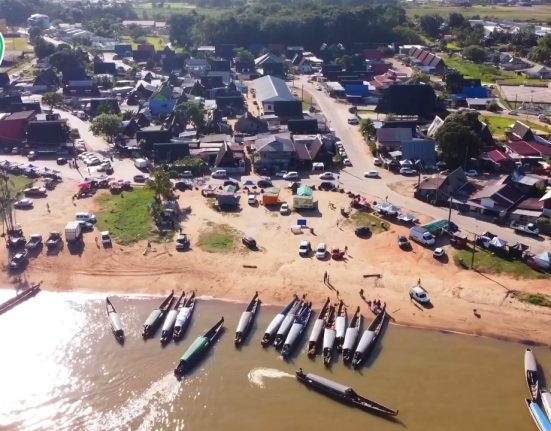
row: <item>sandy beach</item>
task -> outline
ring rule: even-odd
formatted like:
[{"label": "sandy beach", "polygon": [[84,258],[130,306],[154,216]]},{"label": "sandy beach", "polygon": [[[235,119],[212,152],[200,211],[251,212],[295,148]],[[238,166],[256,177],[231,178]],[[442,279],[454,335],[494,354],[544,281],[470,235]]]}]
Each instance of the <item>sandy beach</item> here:
[{"label": "sandy beach", "polygon": [[[522,303],[510,297],[509,290],[551,294],[550,280],[517,280],[503,276],[481,274],[459,268],[453,262],[452,255],[446,263],[432,259],[432,251],[414,243],[412,252],[403,252],[397,245],[397,234],[407,234],[407,227],[391,224],[389,230],[362,240],[354,235],[354,225],[340,215],[340,208],[348,205],[349,199],[344,193],[316,192],[319,211],[306,217],[314,232],[304,229],[301,234],[293,234],[290,228],[300,216],[295,213],[283,216],[262,206],[253,207],[246,205],[246,195],[242,197],[242,212],[225,214],[212,209],[198,190],[180,193],[180,206],[191,206],[192,212],[182,224],[184,231],[191,236],[191,250],[183,253],[176,252],[173,242],[154,243],[149,251],[145,242],[124,246],[114,243],[112,250],[96,244],[97,230],[85,235],[85,246],[81,255],[71,255],[65,246],[58,255],[47,255],[45,251],[31,261],[27,270],[16,278],[2,271],[2,285],[7,287],[22,283],[42,283],[42,289],[57,291],[79,291],[162,294],[174,289],[196,290],[199,295],[246,301],[258,290],[265,304],[286,304],[294,293],[307,296],[318,309],[327,296],[337,301],[337,291],[348,307],[359,305],[366,316],[372,314],[358,292],[362,289],[367,300],[380,299],[388,304],[388,310],[396,323],[551,345],[551,334],[547,329],[551,323],[551,310]],[[33,211],[17,211],[17,222],[23,225],[27,235],[37,232],[46,237],[51,230],[62,231],[65,224],[79,210],[98,211],[94,198],[69,202],[77,183],[65,180],[45,199],[36,199]],[[211,223],[228,225],[240,233],[254,236],[260,248],[254,252],[241,245],[235,253],[206,253],[196,245],[200,231],[210,228]],[[298,245],[302,239],[309,239],[314,248],[322,241],[329,247],[348,247],[348,256],[342,261],[301,258],[298,254]],[[408,290],[419,279],[429,293],[434,307],[427,310],[410,301]],[[281,190],[280,199],[290,202],[290,190]],[[326,270],[333,290],[322,282]],[[2,248],[2,261],[5,266],[8,260],[7,250]],[[380,274],[380,277],[363,277],[369,274]],[[336,209],[328,207],[331,201]]]}]

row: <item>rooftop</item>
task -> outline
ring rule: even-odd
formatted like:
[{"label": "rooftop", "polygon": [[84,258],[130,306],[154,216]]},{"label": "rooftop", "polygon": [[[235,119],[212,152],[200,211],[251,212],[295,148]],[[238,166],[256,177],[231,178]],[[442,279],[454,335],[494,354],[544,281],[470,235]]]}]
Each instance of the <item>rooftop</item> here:
[{"label": "rooftop", "polygon": [[285,101],[294,101],[295,99],[284,80],[269,75],[257,79],[253,81],[256,92],[256,97],[260,103],[266,102]]}]

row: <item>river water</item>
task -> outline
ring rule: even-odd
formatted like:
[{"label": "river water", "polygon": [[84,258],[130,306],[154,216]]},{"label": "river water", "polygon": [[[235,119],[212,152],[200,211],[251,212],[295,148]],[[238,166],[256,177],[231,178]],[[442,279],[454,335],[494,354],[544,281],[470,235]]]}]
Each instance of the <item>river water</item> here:
[{"label": "river water", "polygon": [[[162,348],[157,337],[144,342],[141,337],[142,324],[151,310],[162,301],[158,298],[111,297],[125,328],[127,340],[123,347],[115,341],[106,317],[104,298],[98,295],[42,292],[35,297],[0,316],[2,344],[0,367],[0,430],[247,430],[307,430],[313,425],[317,431],[344,429],[432,431],[479,431],[498,430],[532,431],[536,429],[524,403],[527,390],[523,374],[523,345],[494,340],[393,326],[388,327],[366,366],[359,372],[347,368],[339,361],[328,371],[319,356],[313,362],[306,357],[303,346],[290,362],[283,361],[273,348],[264,350],[259,344],[265,328],[279,308],[262,306],[248,343],[239,351],[233,347],[234,330],[244,304],[209,300],[198,300],[191,325],[182,341]],[[400,411],[396,421],[389,421],[340,404],[308,389],[296,381],[294,373],[299,367],[351,386],[360,394]],[[222,314],[225,318],[226,331],[193,374],[178,382],[172,373],[181,355],[193,340],[216,322]],[[551,350],[537,347],[535,351],[542,367],[551,370]],[[0,291],[0,300],[4,300],[12,292]]]}]

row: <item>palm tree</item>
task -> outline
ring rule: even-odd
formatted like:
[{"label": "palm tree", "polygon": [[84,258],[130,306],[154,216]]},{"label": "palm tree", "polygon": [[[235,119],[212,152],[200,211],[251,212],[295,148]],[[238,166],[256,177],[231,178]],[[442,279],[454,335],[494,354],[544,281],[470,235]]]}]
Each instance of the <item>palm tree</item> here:
[{"label": "palm tree", "polygon": [[360,129],[362,134],[371,137],[375,136],[376,132],[376,130],[373,121],[369,118],[365,118],[367,119],[362,119],[360,125]]},{"label": "palm tree", "polygon": [[169,176],[166,170],[162,168],[159,168],[154,171],[153,176],[146,183],[146,187],[154,192],[156,200],[161,201],[162,199],[167,200],[172,196],[172,184]]}]

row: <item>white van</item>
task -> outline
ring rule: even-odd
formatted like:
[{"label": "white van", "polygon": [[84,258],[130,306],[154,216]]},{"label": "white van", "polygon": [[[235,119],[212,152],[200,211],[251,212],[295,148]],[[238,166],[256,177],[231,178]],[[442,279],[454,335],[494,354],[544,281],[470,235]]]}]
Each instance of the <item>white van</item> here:
[{"label": "white van", "polygon": [[96,216],[93,214],[89,212],[78,212],[77,214],[76,212],[75,220],[78,221],[82,221],[91,223],[95,223],[96,221]]},{"label": "white van", "polygon": [[135,159],[134,162],[135,167],[139,169],[143,169],[148,167],[148,162],[147,160],[142,158],[137,158],[139,159]]},{"label": "white van", "polygon": [[431,246],[435,244],[435,237],[426,229],[420,226],[415,226],[410,229],[409,238],[421,244]]},{"label": "white van", "polygon": [[227,173],[226,170],[222,169],[220,169],[215,171],[211,174],[212,179],[213,178],[225,178],[227,177]]}]

